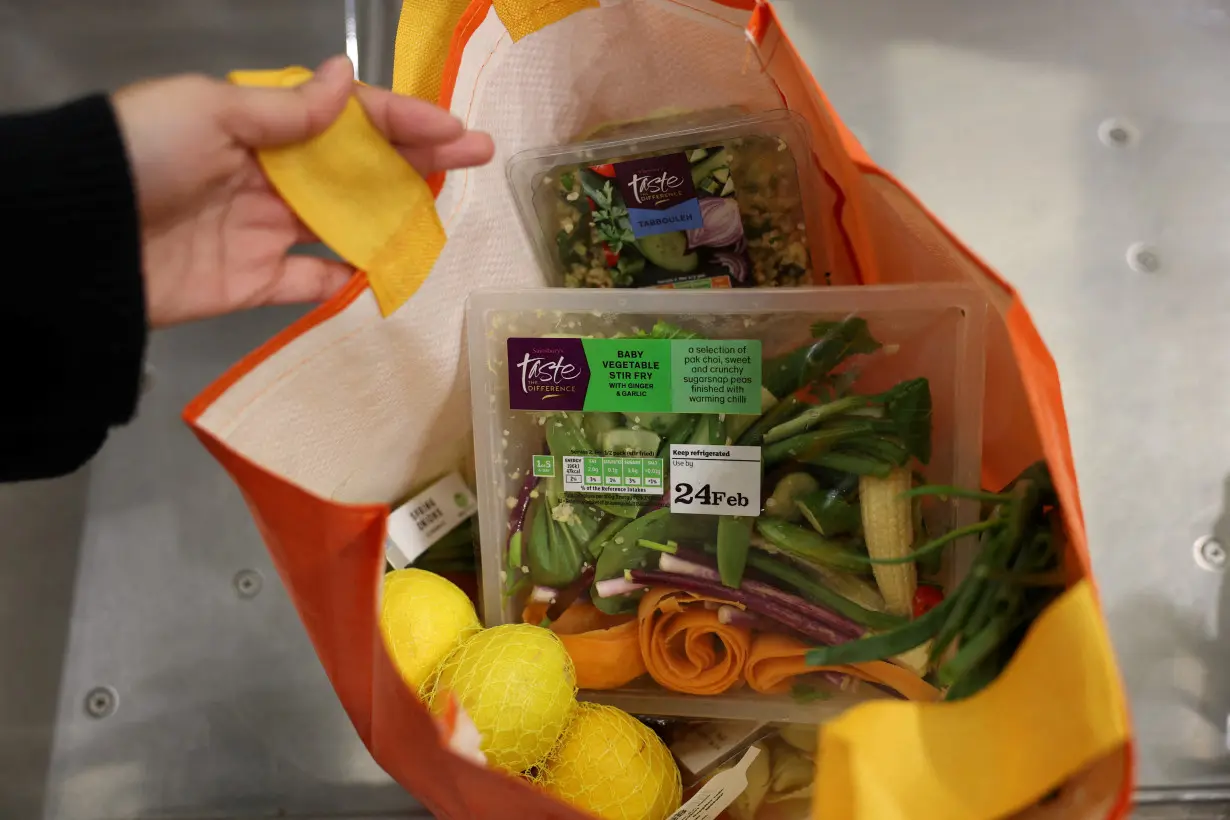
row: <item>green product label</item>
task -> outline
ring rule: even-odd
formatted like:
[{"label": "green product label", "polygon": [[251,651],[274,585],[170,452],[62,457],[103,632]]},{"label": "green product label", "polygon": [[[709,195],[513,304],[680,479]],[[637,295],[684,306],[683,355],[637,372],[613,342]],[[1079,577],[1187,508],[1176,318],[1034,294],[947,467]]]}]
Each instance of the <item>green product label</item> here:
[{"label": "green product label", "polygon": [[668,340],[596,339],[584,339],[583,344],[591,374],[584,405],[585,411],[614,412],[645,412],[650,413],[671,412],[671,358]]},{"label": "green product label", "polygon": [[604,484],[614,486],[623,486],[622,459],[614,458],[605,458],[603,461],[603,472]]},{"label": "green product label", "polygon": [[761,401],[761,347],[759,341],[720,341],[693,339],[671,341],[672,382],[672,410],[685,413],[760,414]]},{"label": "green product label", "polygon": [[583,409],[590,412],[693,413],[713,413],[759,415],[761,407],[761,346],[759,341],[721,341],[694,339],[583,339],[583,345],[589,377],[585,392]]},{"label": "green product label", "polygon": [[555,462],[553,457],[549,455],[533,455],[532,471],[533,477],[542,477],[547,478],[554,477],[555,473],[554,466]]},{"label": "green product label", "polygon": [[584,457],[583,479],[584,484],[589,486],[600,485],[603,483],[603,470],[601,457]]}]

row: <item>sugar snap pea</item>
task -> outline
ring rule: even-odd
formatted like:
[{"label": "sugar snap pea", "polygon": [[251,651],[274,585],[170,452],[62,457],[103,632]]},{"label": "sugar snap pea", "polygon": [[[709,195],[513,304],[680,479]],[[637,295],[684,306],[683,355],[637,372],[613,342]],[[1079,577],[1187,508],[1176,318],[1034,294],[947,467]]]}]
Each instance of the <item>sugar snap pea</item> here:
[{"label": "sugar snap pea", "polygon": [[749,553],[752,529],[755,519],[750,517],[730,516],[723,516],[719,519],[717,533],[717,562],[722,584],[732,588],[740,588]]},{"label": "sugar snap pea", "polygon": [[848,548],[841,542],[823,537],[812,530],[777,519],[762,517],[756,521],[756,529],[773,547],[790,556],[806,563],[816,563],[842,570],[865,573],[868,569],[867,558]]}]

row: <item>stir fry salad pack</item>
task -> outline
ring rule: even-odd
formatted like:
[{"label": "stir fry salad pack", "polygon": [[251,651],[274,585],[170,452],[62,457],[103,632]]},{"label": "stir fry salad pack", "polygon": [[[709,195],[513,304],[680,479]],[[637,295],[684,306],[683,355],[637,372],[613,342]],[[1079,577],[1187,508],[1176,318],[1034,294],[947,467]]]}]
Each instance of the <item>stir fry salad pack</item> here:
[{"label": "stir fry salad pack", "polygon": [[[977,487],[982,388],[982,302],[970,289],[942,287],[808,290],[805,300],[789,292],[757,291],[735,301],[713,292],[597,294],[569,291],[475,294],[469,308],[486,621],[546,625],[562,636],[577,669],[578,685],[619,706],[650,713],[756,717],[807,716],[866,697],[894,696],[935,701],[944,695],[926,639],[910,642],[925,613],[943,609],[971,557],[964,537],[981,531],[977,503],[941,487]],[[839,650],[858,656],[818,662],[809,653]]]},{"label": "stir fry salad pack", "polygon": [[750,114],[721,110],[700,115],[665,117],[605,129],[583,143],[521,152],[509,162],[509,179],[527,229],[554,284],[575,287],[726,288],[826,284],[828,275],[814,200],[802,194],[818,184],[814,167],[807,160],[807,126],[800,116],[784,110]]}]

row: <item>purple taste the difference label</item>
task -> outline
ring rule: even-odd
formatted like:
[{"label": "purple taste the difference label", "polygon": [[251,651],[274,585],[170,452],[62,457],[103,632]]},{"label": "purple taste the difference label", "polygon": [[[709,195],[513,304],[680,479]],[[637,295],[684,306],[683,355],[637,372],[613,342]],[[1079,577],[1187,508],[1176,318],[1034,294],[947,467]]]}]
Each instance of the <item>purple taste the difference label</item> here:
[{"label": "purple taste the difference label", "polygon": [[691,165],[683,152],[616,163],[613,168],[629,215],[630,225],[635,236],[641,237],[662,233],[700,228],[702,221],[691,172]]},{"label": "purple taste the difference label", "polygon": [[582,339],[570,338],[508,338],[507,343],[510,410],[550,410],[573,411],[583,410],[590,374]]}]

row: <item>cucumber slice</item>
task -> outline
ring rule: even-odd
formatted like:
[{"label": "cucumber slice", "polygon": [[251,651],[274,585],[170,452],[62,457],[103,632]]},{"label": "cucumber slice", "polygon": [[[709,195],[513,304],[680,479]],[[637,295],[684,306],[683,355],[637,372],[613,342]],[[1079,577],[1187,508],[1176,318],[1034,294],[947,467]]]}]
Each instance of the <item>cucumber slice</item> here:
[{"label": "cucumber slice", "polygon": [[730,157],[729,152],[724,149],[715,152],[710,156],[702,161],[693,165],[691,172],[693,184],[698,186],[705,178],[713,173],[718,169],[729,165]]},{"label": "cucumber slice", "polygon": [[699,259],[697,253],[688,253],[686,233],[677,231],[641,237],[637,241],[637,246],[648,261],[666,270],[680,272],[690,272],[698,267]]}]

